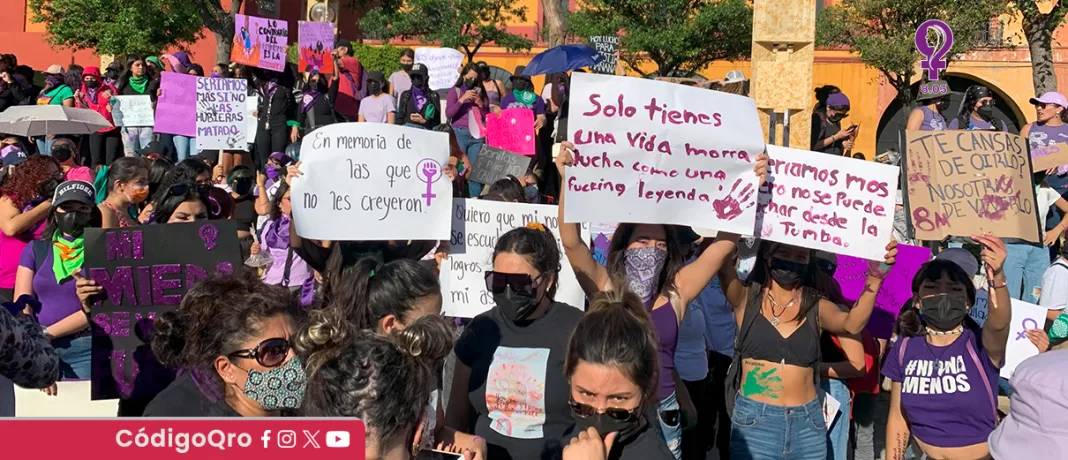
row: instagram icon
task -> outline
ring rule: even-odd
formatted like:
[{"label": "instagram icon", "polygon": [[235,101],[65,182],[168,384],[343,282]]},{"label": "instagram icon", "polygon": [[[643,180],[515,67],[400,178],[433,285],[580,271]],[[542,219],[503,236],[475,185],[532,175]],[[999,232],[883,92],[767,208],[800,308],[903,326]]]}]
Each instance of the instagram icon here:
[{"label": "instagram icon", "polygon": [[291,430],[284,430],[278,432],[277,439],[277,444],[278,448],[285,449],[292,449],[296,447],[297,440],[296,439],[296,433]]}]

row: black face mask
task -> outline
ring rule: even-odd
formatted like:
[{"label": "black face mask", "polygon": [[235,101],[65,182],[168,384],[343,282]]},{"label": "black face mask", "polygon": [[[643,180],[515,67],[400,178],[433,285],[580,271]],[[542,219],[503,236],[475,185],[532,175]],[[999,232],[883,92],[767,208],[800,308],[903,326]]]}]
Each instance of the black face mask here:
[{"label": "black face mask", "polygon": [[84,84],[89,88],[94,88],[100,85],[99,81],[85,81]]},{"label": "black face mask", "polygon": [[517,80],[512,84],[514,90],[522,92],[523,91],[527,91],[529,88],[529,84],[527,81],[523,80]]},{"label": "black face mask", "polygon": [[781,286],[790,286],[799,282],[803,274],[807,268],[807,264],[803,264],[772,257],[770,264],[769,273],[772,279]]},{"label": "black face mask", "polygon": [[958,295],[941,294],[934,296],[920,299],[920,312],[926,323],[937,329],[945,331],[951,330],[955,328],[963,322],[964,318],[968,316],[968,311],[966,303],[966,299]]},{"label": "black face mask", "polygon": [[233,186],[233,191],[239,195],[243,196],[247,195],[252,192],[253,186],[253,182],[248,179],[241,179],[239,180],[235,180]]},{"label": "black face mask", "polygon": [[423,88],[425,78],[421,75],[414,75],[409,78],[411,78],[412,86],[415,87],[419,88]]},{"label": "black face mask", "polygon": [[837,122],[841,121],[844,117],[842,114],[836,113],[828,116],[828,120],[832,121],[833,122]]},{"label": "black face mask", "polygon": [[403,71],[407,73],[408,72],[409,72],[412,70],[413,64],[401,64],[400,66]]},{"label": "black face mask", "polygon": [[52,178],[40,184],[39,189],[41,196],[47,199],[51,199],[54,195],[56,188],[60,185],[61,181],[55,178]]},{"label": "black face mask", "polygon": [[476,84],[476,80],[474,79],[465,79],[464,82],[464,86],[469,89],[471,89],[475,88]]},{"label": "black face mask", "polygon": [[91,213],[76,212],[56,213],[56,223],[58,228],[62,233],[76,238],[82,236],[87,225],[91,217]]},{"label": "black face mask", "polygon": [[506,287],[504,292],[499,294],[493,293],[493,299],[495,303],[500,309],[505,318],[513,322],[523,321],[533,313],[537,308],[539,304],[536,291],[530,295],[514,292],[511,287]]},{"label": "black face mask", "polygon": [[988,120],[992,118],[993,114],[993,104],[988,103],[979,107],[976,111],[978,115],[984,119]]},{"label": "black face mask", "polygon": [[937,108],[940,112],[944,112],[948,110],[951,102],[947,97],[946,99],[942,99],[937,102]]},{"label": "black face mask", "polygon": [[65,162],[71,159],[73,155],[72,150],[66,146],[54,147],[50,155],[61,163]]},{"label": "black face mask", "polygon": [[582,432],[591,427],[595,428],[603,440],[609,434],[613,432],[618,432],[616,439],[616,445],[627,442],[637,434],[644,425],[644,421],[640,416],[628,421],[618,421],[603,413],[598,413],[586,418],[576,416],[573,417],[576,425],[576,432]]},{"label": "black face mask", "polygon": [[372,81],[368,83],[368,88],[371,93],[375,95],[381,94],[382,90],[381,83],[380,83],[376,81]]}]

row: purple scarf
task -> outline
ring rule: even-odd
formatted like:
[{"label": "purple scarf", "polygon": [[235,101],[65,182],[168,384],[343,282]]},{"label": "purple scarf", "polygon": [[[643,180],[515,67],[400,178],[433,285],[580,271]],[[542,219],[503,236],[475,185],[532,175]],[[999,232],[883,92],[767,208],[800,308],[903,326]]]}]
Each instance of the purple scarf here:
[{"label": "purple scarf", "polygon": [[316,102],[323,94],[323,93],[317,90],[306,90],[302,96],[302,104],[301,109],[302,113],[306,113],[313,107]]},{"label": "purple scarf", "polygon": [[415,103],[417,111],[421,112],[426,104],[427,103],[427,99],[425,91],[421,88],[416,87],[412,87],[411,91],[414,98]]},{"label": "purple scarf", "polygon": [[267,247],[279,249],[288,248],[289,246],[290,227],[291,223],[290,218],[284,215],[274,221],[274,225],[269,226],[264,235],[264,242]]}]

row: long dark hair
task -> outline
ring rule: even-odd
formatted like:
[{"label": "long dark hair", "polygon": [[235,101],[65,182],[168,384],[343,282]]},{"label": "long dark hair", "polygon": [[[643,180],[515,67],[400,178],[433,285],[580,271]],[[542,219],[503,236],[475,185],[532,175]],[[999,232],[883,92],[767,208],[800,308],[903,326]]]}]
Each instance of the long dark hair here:
[{"label": "long dark hair", "polygon": [[153,201],[157,201],[163,198],[162,196],[171,185],[178,183],[196,183],[196,177],[206,172],[210,174],[211,170],[204,162],[194,158],[189,158],[180,162],[168,170],[160,184],[158,190],[152,195]]},{"label": "long dark hair", "polygon": [[132,76],[132,68],[133,64],[139,61],[142,63],[145,77],[146,75],[150,80],[154,77],[149,73],[149,68],[143,57],[136,55],[127,56],[123,70],[119,77],[116,87],[117,92],[121,93],[125,87],[129,85],[129,81]]},{"label": "long dark hair", "polygon": [[547,290],[547,295],[550,300],[554,298],[559,284],[559,273],[561,269],[561,254],[556,239],[551,232],[542,225],[538,228],[524,227],[514,228],[501,236],[495,245],[492,260],[495,261],[497,256],[502,253],[512,253],[524,257],[530,265],[542,273],[542,277],[548,277],[552,280],[552,284]]},{"label": "long dark hair", "polygon": [[272,220],[278,220],[282,215],[282,211],[280,205],[284,196],[290,189],[289,185],[286,181],[281,181],[280,185],[271,200],[270,204],[269,219]]},{"label": "long dark hair", "polygon": [[147,176],[149,170],[146,161],[139,157],[122,157],[115,160],[108,168],[106,189],[108,193],[112,192],[116,183],[121,182],[129,182],[139,177],[143,171]]},{"label": "long dark hair", "polygon": [[[944,274],[951,282],[963,285],[969,305],[975,306],[976,291],[973,281],[961,267],[955,263],[947,260],[933,260],[921,266],[912,280],[913,308],[903,309],[896,320],[894,329],[902,336],[916,337],[926,335],[926,325],[919,313],[919,309],[915,307],[917,302],[922,301],[918,298],[920,289],[924,281],[939,281]],[[964,321],[964,327],[975,331],[980,329],[979,325],[968,316]]]},{"label": "long dark hair", "polygon": [[[677,293],[675,278],[679,270],[685,265],[687,248],[684,248],[679,237],[677,227],[672,225],[663,225],[668,256],[664,266],[659,275],[656,288],[656,294],[670,298]],[[609,249],[609,253],[606,266],[613,289],[624,290],[628,288],[625,256],[625,252],[637,227],[644,224],[621,223],[613,234]]]},{"label": "long dark hair", "polygon": [[154,197],[162,184],[167,174],[173,166],[170,160],[162,157],[152,160],[149,169],[149,197]]},{"label": "long dark hair", "polygon": [[[756,297],[750,296],[748,300],[750,306],[754,301],[761,302],[762,290],[770,283],[769,262],[779,247],[788,246],[783,243],[777,243],[765,242],[758,251],[754,266],[746,282],[747,287],[755,284],[763,288],[753,293]],[[809,250],[809,262],[801,278],[799,286],[811,287],[813,290],[807,290],[795,320],[799,320],[807,315],[812,308],[818,308],[818,300],[823,294],[815,287],[818,286],[816,258],[815,250]],[[815,302],[812,301],[815,296]]]},{"label": "long dark hair", "polygon": [[160,191],[159,196],[151,203],[153,204],[151,222],[159,224],[166,224],[179,206],[184,202],[201,201],[210,214],[211,206],[207,195],[202,195],[199,191],[199,185],[194,182],[183,182],[186,186],[186,192],[182,194],[173,193],[167,194],[170,187],[181,183],[174,183]]}]

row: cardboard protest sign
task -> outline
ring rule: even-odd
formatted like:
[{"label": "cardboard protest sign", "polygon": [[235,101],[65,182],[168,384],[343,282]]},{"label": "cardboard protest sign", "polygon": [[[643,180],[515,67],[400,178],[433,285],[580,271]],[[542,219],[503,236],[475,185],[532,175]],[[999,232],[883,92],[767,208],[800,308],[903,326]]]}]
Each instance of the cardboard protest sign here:
[{"label": "cardboard protest sign", "polygon": [[436,90],[454,87],[460,76],[459,70],[462,66],[465,55],[457,50],[450,48],[416,48],[414,62],[426,65],[429,79],[429,86],[432,90]]},{"label": "cardboard protest sign", "polygon": [[532,110],[521,108],[504,109],[499,116],[493,112],[486,115],[487,142],[490,146],[527,156],[533,156],[535,152],[535,136],[534,129],[535,117]]},{"label": "cardboard protest sign", "polygon": [[747,235],[753,232],[756,210],[758,178],[752,171],[756,158],[765,148],[754,100],[741,96],[637,78],[577,73],[572,78],[570,106],[569,137],[577,149],[574,165],[567,168],[563,179],[566,196],[565,222],[621,222],[689,225]]},{"label": "cardboard protest sign", "polygon": [[297,234],[305,238],[335,240],[448,240],[452,206],[452,182],[443,172],[450,153],[449,138],[446,133],[386,124],[368,123],[339,123],[319,128],[302,140],[300,155],[302,176],[293,179],[292,204]]},{"label": "cardboard protest sign", "polygon": [[196,111],[197,89],[197,76],[180,74],[172,72],[163,72],[161,76],[160,94],[157,101],[154,124],[154,132],[180,135],[190,137],[196,136]]},{"label": "cardboard protest sign", "polygon": [[769,158],[768,180],[760,189],[760,200],[756,221],[756,230],[762,239],[874,260],[882,260],[891,237],[898,179],[898,167],[849,158],[845,158],[807,151],[767,145]]},{"label": "cardboard protest sign", "polygon": [[1031,329],[1044,329],[1048,309],[1016,299],[1011,299],[1011,320],[1008,341],[1006,345],[1004,361],[1003,365],[1000,369],[1000,376],[1007,379],[1011,378],[1017,366],[1026,359],[1038,354],[1039,350],[1024,333]]},{"label": "cardboard protest sign", "polygon": [[1063,142],[1031,149],[1030,154],[1032,165],[1032,171],[1037,172],[1042,172],[1068,164],[1068,143]]},{"label": "cardboard protest sign", "polygon": [[616,54],[619,44],[619,36],[593,36],[588,38],[590,44],[598,53],[601,59],[596,65],[591,68],[594,73],[602,74],[615,75],[617,68],[617,59]]},{"label": "cardboard protest sign", "polygon": [[1017,238],[1040,243],[1035,193],[1033,186],[1026,139],[1008,132],[971,130],[967,131],[907,131],[907,153],[902,162],[907,179],[907,195],[908,217],[918,240],[940,240],[948,236],[966,236],[987,233],[1003,238]]},{"label": "cardboard protest sign", "polygon": [[197,129],[196,144],[198,150],[247,150],[247,123],[246,118],[247,100],[247,81],[243,79],[203,78],[197,80]]},{"label": "cardboard protest sign", "polygon": [[313,22],[301,21],[298,23],[299,29],[298,54],[298,71],[303,72],[309,72],[313,70],[329,74],[334,73],[334,68],[332,51],[334,50],[334,24],[327,22]]},{"label": "cardboard protest sign", "polygon": [[[866,327],[875,338],[890,339],[893,326],[902,306],[912,295],[912,280],[921,266],[931,260],[931,252],[930,248],[899,244],[896,262],[885,279],[877,295],[875,309]],[[837,266],[834,277],[839,283],[844,298],[852,302],[859,298],[863,290],[869,271],[869,260],[843,255],[837,255]]]},{"label": "cardboard protest sign", "polygon": [[[443,288],[443,315],[470,318],[490,309],[494,306],[492,293],[486,289],[485,273],[493,268],[492,253],[497,240],[505,233],[514,228],[523,227],[532,222],[543,224],[556,238],[562,254],[563,248],[559,238],[557,211],[556,206],[464,199],[453,202],[449,259],[442,263],[440,277]],[[585,295],[578,283],[570,264],[565,258],[561,262],[557,289],[554,299],[578,308],[583,308]]]},{"label": "cardboard protest sign", "polygon": [[231,53],[231,62],[270,70],[283,71],[286,61],[286,49],[288,45],[288,22],[281,20],[257,17],[240,14],[236,14],[234,41]]},{"label": "cardboard protest sign", "polygon": [[468,180],[489,185],[510,175],[519,178],[525,176],[532,159],[528,157],[517,155],[508,151],[496,148],[483,144]]},{"label": "cardboard protest sign", "polygon": [[155,123],[154,116],[155,110],[152,105],[151,96],[147,95],[139,96],[114,96],[111,98],[112,114],[115,126],[139,127],[146,126],[153,126]]},{"label": "cardboard protest sign", "polygon": [[157,362],[150,349],[150,339],[154,320],[158,315],[176,309],[185,293],[198,281],[214,273],[231,273],[241,265],[236,222],[227,220],[137,227],[133,229],[87,229],[85,233],[85,258],[83,273],[104,288],[103,300],[92,307],[92,399],[136,398],[154,394],[170,383],[174,371],[165,368]]}]

